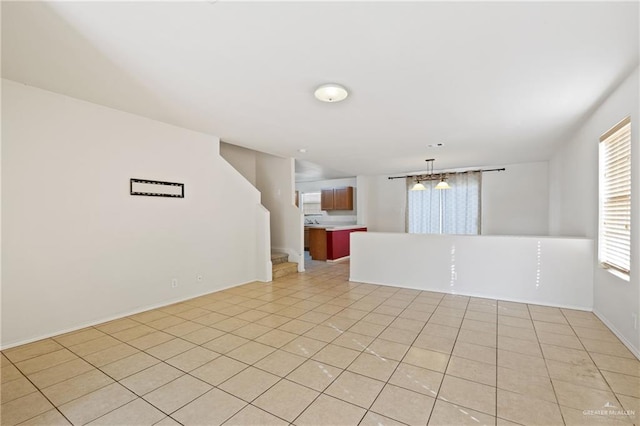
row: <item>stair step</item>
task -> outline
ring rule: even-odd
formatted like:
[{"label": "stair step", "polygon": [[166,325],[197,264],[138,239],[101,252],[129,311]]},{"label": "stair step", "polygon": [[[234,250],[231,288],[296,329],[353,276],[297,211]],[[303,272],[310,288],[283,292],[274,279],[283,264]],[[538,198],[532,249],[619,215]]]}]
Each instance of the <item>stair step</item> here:
[{"label": "stair step", "polygon": [[283,263],[288,262],[288,254],[284,253],[271,253],[271,261],[273,265],[279,264]]},{"label": "stair step", "polygon": [[272,279],[280,278],[287,275],[294,274],[298,272],[298,264],[290,262],[284,262],[282,263],[274,264],[272,268]]}]

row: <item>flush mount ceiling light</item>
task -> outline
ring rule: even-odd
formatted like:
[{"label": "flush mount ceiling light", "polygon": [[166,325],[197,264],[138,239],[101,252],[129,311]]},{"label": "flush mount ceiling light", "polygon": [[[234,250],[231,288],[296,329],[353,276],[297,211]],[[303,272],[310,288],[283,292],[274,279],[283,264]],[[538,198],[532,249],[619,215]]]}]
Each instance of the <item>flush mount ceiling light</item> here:
[{"label": "flush mount ceiling light", "polygon": [[314,94],[317,99],[321,101],[330,103],[339,102],[347,98],[348,92],[344,86],[334,83],[328,83],[320,86],[315,90]]}]

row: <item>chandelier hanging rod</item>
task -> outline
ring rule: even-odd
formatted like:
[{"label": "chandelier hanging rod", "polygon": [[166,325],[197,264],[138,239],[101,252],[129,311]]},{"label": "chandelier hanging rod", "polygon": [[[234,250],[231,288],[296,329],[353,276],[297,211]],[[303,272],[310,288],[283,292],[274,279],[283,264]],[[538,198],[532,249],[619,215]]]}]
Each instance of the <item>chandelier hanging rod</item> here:
[{"label": "chandelier hanging rod", "polygon": [[388,179],[404,179],[409,177],[418,178],[423,181],[440,179],[442,176],[446,175],[463,174],[473,172],[484,172],[505,171],[507,168],[496,168],[494,169],[480,169],[476,170],[456,171],[441,171],[436,173],[430,174],[429,173],[425,174],[414,175],[392,176],[388,177]]}]

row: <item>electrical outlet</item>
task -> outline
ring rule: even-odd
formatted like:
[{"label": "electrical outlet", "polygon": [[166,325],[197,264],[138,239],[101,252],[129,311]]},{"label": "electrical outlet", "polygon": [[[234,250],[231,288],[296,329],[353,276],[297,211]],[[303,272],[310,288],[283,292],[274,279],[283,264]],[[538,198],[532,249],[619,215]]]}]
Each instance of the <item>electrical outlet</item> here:
[{"label": "electrical outlet", "polygon": [[203,276],[201,275],[197,275],[196,277],[196,281],[199,283],[203,282]]},{"label": "electrical outlet", "polygon": [[638,317],[636,313],[631,313],[632,317],[634,330],[637,330],[638,328]]},{"label": "electrical outlet", "polygon": [[173,278],[171,281],[171,286],[172,288],[176,288],[178,285],[178,280],[177,278]]}]

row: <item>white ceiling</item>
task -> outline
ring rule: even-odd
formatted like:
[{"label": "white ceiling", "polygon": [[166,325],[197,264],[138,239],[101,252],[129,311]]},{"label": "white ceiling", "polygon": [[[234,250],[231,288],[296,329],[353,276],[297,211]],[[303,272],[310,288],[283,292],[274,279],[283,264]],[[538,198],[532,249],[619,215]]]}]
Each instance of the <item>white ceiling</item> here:
[{"label": "white ceiling", "polygon": [[[333,175],[392,174],[424,170],[424,158],[436,158],[435,169],[496,165],[548,159],[554,148],[618,82],[639,64],[638,2],[258,2],[196,2],[2,2],[2,75],[6,78],[218,136],[225,142],[318,164],[320,170],[333,168]],[[336,104],[321,103],[312,97],[315,86],[328,82],[340,82],[352,92],[346,101]],[[431,143],[445,143],[443,148],[427,149]]]}]

